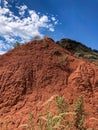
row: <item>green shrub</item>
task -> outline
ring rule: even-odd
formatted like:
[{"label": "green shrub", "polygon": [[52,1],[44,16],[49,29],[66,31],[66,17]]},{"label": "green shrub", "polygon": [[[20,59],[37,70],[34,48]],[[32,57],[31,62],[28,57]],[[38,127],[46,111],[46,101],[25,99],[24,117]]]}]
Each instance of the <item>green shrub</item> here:
[{"label": "green shrub", "polygon": [[78,130],[83,130],[86,128],[83,127],[85,116],[85,112],[83,102],[83,98],[81,95],[76,102],[74,110],[76,114],[75,115],[75,125]]},{"label": "green shrub", "polygon": [[58,57],[58,59],[57,63],[60,64],[66,61],[67,60],[67,56],[65,55],[61,55],[63,56]]},{"label": "green shrub", "polygon": [[21,45],[21,43],[17,42],[14,44],[14,48],[17,47]]},{"label": "green shrub", "polygon": [[[24,127],[28,129],[25,130],[37,130],[35,129],[40,130],[75,130],[73,129],[78,130],[86,130],[83,126],[84,122],[84,118],[85,116],[84,112],[83,99],[81,95],[77,100],[75,104],[74,112],[68,110],[69,106],[66,102],[64,96],[61,97],[57,96],[55,98],[53,97],[46,101],[43,106],[46,108],[46,112],[45,110],[43,114],[40,114],[39,119],[38,117],[38,122],[34,123],[33,116],[34,115],[30,115],[29,118],[29,122],[28,127]],[[54,102],[54,104],[56,107],[56,108],[55,112],[51,112],[51,102]],[[69,118],[67,117],[71,117],[70,116],[74,118]]]},{"label": "green shrub", "polygon": [[68,107],[68,105],[65,100],[64,96],[60,97],[56,97],[56,105],[59,110],[59,111],[63,113],[67,111]]},{"label": "green shrub", "polygon": [[53,53],[56,55],[60,55],[61,54],[59,50],[56,48],[55,47]]},{"label": "green shrub", "polygon": [[35,35],[34,38],[34,40],[39,40],[40,38],[40,36],[39,35]]}]

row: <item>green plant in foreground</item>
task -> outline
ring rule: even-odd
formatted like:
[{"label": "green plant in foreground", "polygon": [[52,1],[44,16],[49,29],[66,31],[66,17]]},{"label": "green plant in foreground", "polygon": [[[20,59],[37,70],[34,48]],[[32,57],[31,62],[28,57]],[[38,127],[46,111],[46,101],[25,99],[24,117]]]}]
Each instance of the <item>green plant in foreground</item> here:
[{"label": "green plant in foreground", "polygon": [[42,114],[39,121],[40,126],[40,130],[44,130],[45,127],[45,130],[61,130],[66,128],[72,125],[72,122],[70,121],[65,120],[66,115],[69,115],[74,113],[67,112],[68,106],[69,105],[65,102],[65,98],[63,97],[56,97],[55,99],[57,110],[55,113],[55,114],[51,112],[50,105],[49,103],[48,106],[46,109],[46,114],[43,116]]},{"label": "green plant in foreground", "polygon": [[24,124],[19,127],[23,127],[27,130],[35,130],[35,124],[33,122],[34,117],[32,113],[29,114],[28,123],[26,124]]},{"label": "green plant in foreground", "polygon": [[51,113],[50,106],[49,104],[46,110],[46,114],[43,116],[42,114],[39,121],[40,126],[40,130],[45,130],[43,129],[48,130],[54,130],[55,128],[53,127],[59,127],[56,125],[59,121],[59,118]]},{"label": "green plant in foreground", "polygon": [[[34,118],[33,114],[30,114],[29,116],[29,120],[27,126],[26,125],[25,130],[89,130],[83,127],[85,116],[85,114],[83,102],[83,97],[81,96],[78,98],[74,106],[74,113],[73,110],[71,109],[69,109],[72,110],[72,111],[70,111],[68,110],[69,106],[66,102],[64,96],[59,97],[59,96],[54,97],[53,95],[52,97],[45,102],[42,106],[44,106],[44,111],[42,112],[41,113],[38,117],[37,121],[34,120]],[[55,112],[51,111],[52,110],[51,103],[54,103],[55,108]]]},{"label": "green plant in foreground", "polygon": [[65,101],[65,100],[64,96],[60,97],[56,97],[56,105],[60,111],[61,112],[63,113],[67,111],[68,107],[68,105]]},{"label": "green plant in foreground", "polygon": [[83,103],[83,98],[81,95],[76,102],[74,112],[75,110],[76,115],[75,113],[75,125],[78,130],[84,130],[85,128],[83,126],[85,117],[85,113]]}]

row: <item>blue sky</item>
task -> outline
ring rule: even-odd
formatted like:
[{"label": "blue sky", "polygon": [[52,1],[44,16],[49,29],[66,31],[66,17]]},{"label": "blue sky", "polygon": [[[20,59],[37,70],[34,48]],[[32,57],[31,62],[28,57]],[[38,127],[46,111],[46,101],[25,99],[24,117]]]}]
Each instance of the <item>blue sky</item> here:
[{"label": "blue sky", "polygon": [[93,48],[98,50],[98,43],[97,45],[98,37],[98,0],[1,0],[0,3],[1,8],[0,9],[0,53],[3,53],[13,47],[13,45],[16,41],[25,42],[31,40],[35,35],[39,35],[42,37],[43,35],[47,35],[51,37],[56,41],[61,39],[62,38],[70,38],[77,41],[81,42],[89,47]]}]

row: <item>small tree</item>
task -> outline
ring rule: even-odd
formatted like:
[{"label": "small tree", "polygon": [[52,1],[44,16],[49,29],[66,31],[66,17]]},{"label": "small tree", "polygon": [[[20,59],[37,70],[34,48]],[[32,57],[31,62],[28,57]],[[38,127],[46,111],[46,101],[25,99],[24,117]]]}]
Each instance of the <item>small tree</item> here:
[{"label": "small tree", "polygon": [[19,46],[22,45],[18,42],[17,41],[14,45],[14,48]]}]

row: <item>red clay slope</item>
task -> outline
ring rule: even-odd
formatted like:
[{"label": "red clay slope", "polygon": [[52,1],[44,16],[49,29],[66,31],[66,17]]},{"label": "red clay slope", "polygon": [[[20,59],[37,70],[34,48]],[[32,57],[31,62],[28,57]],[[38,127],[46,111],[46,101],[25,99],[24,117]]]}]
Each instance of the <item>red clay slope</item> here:
[{"label": "red clay slope", "polygon": [[40,110],[40,106],[48,99],[52,96],[56,94],[60,95],[64,95],[66,100],[69,104],[73,104],[76,99],[81,95],[84,97],[84,102],[86,110],[88,113],[88,125],[97,129],[98,125],[96,122],[98,122],[98,67],[93,64],[81,59],[78,59],[70,55],[70,53],[58,45],[51,39],[48,38],[40,41],[33,41],[25,44],[16,48],[1,56],[0,57],[0,114],[1,120],[4,120],[9,119],[13,120],[15,124],[12,124],[12,129],[16,130],[20,124],[25,122],[28,118],[28,113],[33,112],[37,117],[37,114]]}]

